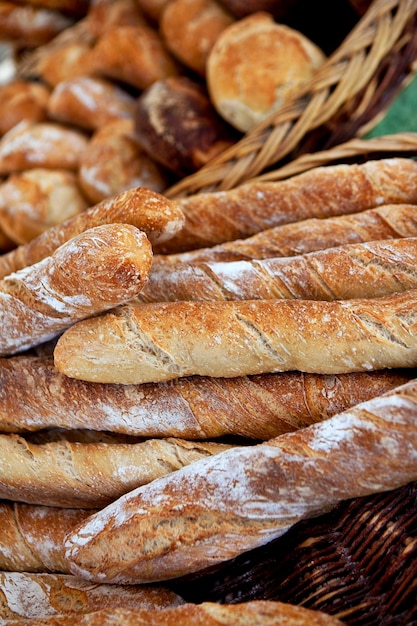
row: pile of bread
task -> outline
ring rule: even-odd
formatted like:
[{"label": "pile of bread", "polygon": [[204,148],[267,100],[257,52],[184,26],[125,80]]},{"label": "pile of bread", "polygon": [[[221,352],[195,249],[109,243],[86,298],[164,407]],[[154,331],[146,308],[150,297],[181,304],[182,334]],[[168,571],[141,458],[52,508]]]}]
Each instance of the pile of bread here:
[{"label": "pile of bread", "polygon": [[[263,624],[342,624],[336,615],[266,599],[230,604],[185,601],[169,583],[202,572],[273,541],[300,522],[325,513],[343,501],[394,490],[417,479],[417,161],[403,156],[319,167],[279,182],[249,182],[227,192],[202,193],[176,199],[164,193],[172,182],[196,170],[266,116],[321,64],[325,54],[305,36],[277,22],[277,14],[297,2],[263,2],[263,11],[250,10],[248,3],[207,0],[50,0],[0,3],[0,34],[20,50],[23,70],[0,87],[0,230],[0,622],[6,624]],[[278,77],[281,53],[267,54],[276,45],[284,46],[283,68],[289,68],[290,40],[301,55],[292,80],[266,89],[268,75]],[[251,40],[257,55],[244,54],[246,37]]]}]

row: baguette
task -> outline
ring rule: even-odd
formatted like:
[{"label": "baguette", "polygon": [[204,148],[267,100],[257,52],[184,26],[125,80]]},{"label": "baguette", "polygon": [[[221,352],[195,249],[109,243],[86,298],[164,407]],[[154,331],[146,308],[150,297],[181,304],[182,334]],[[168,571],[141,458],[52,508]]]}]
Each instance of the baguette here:
[{"label": "baguette", "polygon": [[61,440],[42,444],[32,444],[19,435],[0,435],[0,498],[34,504],[75,508],[97,508],[105,505],[130,490],[207,456],[223,451],[232,446],[213,442],[193,443],[177,439],[151,439],[138,443],[84,443]]},{"label": "baguette", "polygon": [[168,241],[155,247],[154,252],[167,254],[204,247],[240,238],[244,238],[269,228],[314,217],[319,218],[355,213],[385,204],[416,203],[417,191],[415,183],[417,172],[417,163],[411,159],[391,158],[362,164],[323,166],[278,182],[247,183],[229,191],[198,194],[185,198],[178,198],[176,202],[185,215],[184,229]]},{"label": "baguette", "polygon": [[159,437],[181,437],[191,440],[236,435],[259,440],[265,440],[327,418],[353,405],[376,396],[410,380],[414,373],[412,369],[363,372],[328,376],[295,372],[229,378],[197,377],[182,378],[166,383],[135,385],[116,385],[84,382],[63,375],[54,368],[52,357],[20,356],[0,360],[0,429],[4,432],[21,432],[36,431],[55,427],[67,429],[67,434],[75,429],[104,430],[126,436]]},{"label": "baguette", "polygon": [[179,208],[159,194],[149,189],[141,187],[128,190],[102,201],[74,218],[68,220],[49,229],[27,244],[20,246],[7,254],[0,256],[0,278],[25,267],[34,264],[52,254],[58,247],[77,235],[88,229],[98,226],[114,223],[126,223],[136,227],[145,233],[152,244],[172,236],[183,227],[184,217]]},{"label": "baguette", "polygon": [[68,566],[73,574],[104,582],[146,582],[166,580],[196,572],[233,558],[283,535],[294,524],[330,510],[343,500],[391,490],[417,479],[417,379],[390,392],[360,404],[325,421],[254,446],[237,447],[191,465],[129,493],[84,520],[69,533],[65,541]]},{"label": "baguette", "polygon": [[[266,600],[236,604],[222,605],[208,602],[197,604],[187,603],[177,607],[162,609],[132,609],[117,607],[113,609],[104,609],[76,616],[77,624],[81,626],[103,626],[116,624],[126,626],[193,626],[342,626],[342,622],[336,617],[299,606]],[[67,614],[47,617],[4,621],[4,626],[41,626],[74,626],[74,614]]]},{"label": "baguette", "polygon": [[294,256],[341,245],[396,238],[417,236],[417,206],[409,204],[390,204],[352,214],[323,218],[312,218],[271,228],[244,239],[240,239],[213,246],[175,254],[163,255],[154,255],[153,268],[161,265],[182,263],[219,262]]},{"label": "baguette", "polygon": [[64,332],[57,341],[54,351],[54,362],[59,371],[71,377],[94,382],[132,384],[163,381],[190,375],[229,377],[296,370],[320,374],[336,374],[389,368],[416,367],[417,361],[417,290],[384,297],[330,302],[306,300],[252,300],[228,302],[173,302],[146,304],[131,302],[108,313],[79,322]]},{"label": "baguette", "polygon": [[54,572],[69,573],[64,554],[64,538],[73,527],[91,514],[92,509],[68,508],[31,505],[17,502],[3,501],[0,505],[0,570],[23,572]]},{"label": "baguette", "polygon": [[417,238],[402,238],[357,244],[351,244],[291,257],[248,261],[178,264],[173,267],[158,266],[151,271],[149,278],[136,299],[142,302],[175,301],[182,300],[202,301],[260,299],[289,299],[342,300],[356,298],[380,297],[417,288]]},{"label": "baguette", "polygon": [[179,606],[184,603],[177,594],[162,586],[137,586],[94,584],[71,575],[63,574],[15,572],[0,572],[0,619],[2,624],[23,619],[38,620],[59,614],[70,616],[73,624],[80,616],[99,610],[105,610],[109,611],[119,607],[126,609],[159,610]]},{"label": "baguette", "polygon": [[121,224],[107,224],[86,231],[62,245],[52,255],[35,264],[5,277],[0,282],[0,312],[3,330],[0,339],[0,354],[5,355],[14,353],[52,339],[74,322],[129,300],[141,290],[149,274],[152,258],[152,249],[146,235],[133,226]]}]

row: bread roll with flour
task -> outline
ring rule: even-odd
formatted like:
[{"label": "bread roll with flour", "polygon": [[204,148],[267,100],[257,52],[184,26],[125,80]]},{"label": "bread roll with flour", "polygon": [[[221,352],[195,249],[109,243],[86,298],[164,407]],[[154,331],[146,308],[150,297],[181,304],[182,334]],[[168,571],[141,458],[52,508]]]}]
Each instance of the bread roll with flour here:
[{"label": "bread roll with flour", "polygon": [[[342,622],[337,618],[319,611],[304,608],[300,606],[265,600],[225,605],[208,602],[197,604],[188,603],[172,608],[164,608],[134,609],[124,608],[104,609],[84,614],[77,615],[77,623],[81,626],[104,626],[116,624],[127,626],[181,626],[335,626],[342,626]],[[74,622],[74,614],[60,615],[29,619],[11,620],[5,621],[5,626],[19,625],[32,626],[72,626]]]},{"label": "bread roll with flour", "polygon": [[230,559],[282,535],[298,521],[319,515],[331,509],[343,500],[390,490],[417,479],[417,383],[415,379],[390,392],[360,404],[325,421],[255,446],[237,447],[194,464],[127,494],[77,525],[66,538],[66,553],[70,570],[75,574],[103,582],[140,582],[160,581],[189,574]]},{"label": "bread roll with flour", "polygon": [[410,380],[413,376],[413,369],[389,370],[343,374],[336,376],[287,372],[247,377],[220,378],[206,377],[179,378],[168,383],[133,385],[116,385],[84,382],[61,374],[53,365],[52,357],[22,356],[0,359],[0,429],[4,432],[38,431],[53,427],[63,428],[68,433],[75,429],[85,429],[143,437],[182,437],[190,440],[220,437],[224,435],[238,435],[257,440],[265,440],[327,418],[362,401],[369,399]]},{"label": "bread roll with flour", "polygon": [[4,356],[21,351],[51,339],[76,321],[130,300],[140,291],[149,274],[152,258],[151,245],[145,234],[133,226],[121,224],[106,224],[86,231],[62,245],[50,256],[37,263],[5,277],[0,282],[0,316],[3,331],[0,337],[0,354]]},{"label": "bread roll with flour", "polygon": [[274,182],[250,182],[228,191],[197,194],[174,200],[186,216],[183,229],[168,242],[154,247],[154,252],[168,254],[210,246],[228,241],[245,238],[270,228],[311,218],[322,218],[356,213],[386,204],[417,203],[416,183],[417,163],[410,159],[393,158],[350,165],[344,164],[318,167],[285,180]]},{"label": "bread roll with flour", "polygon": [[174,203],[163,196],[147,188],[140,187],[127,190],[106,199],[77,216],[50,228],[27,244],[22,245],[6,254],[0,256],[0,278],[25,267],[34,264],[51,255],[59,246],[88,229],[107,224],[118,223],[130,224],[145,233],[153,245],[175,235],[182,228],[184,221],[184,216],[182,212]]},{"label": "bread roll with flour", "polygon": [[184,301],[148,304],[131,302],[108,313],[75,324],[61,335],[54,350],[55,365],[63,374],[92,382],[142,383],[163,381],[190,375],[228,377],[294,370],[323,374],[336,374],[399,367],[415,367],[417,363],[417,290],[384,297],[330,302],[306,300],[258,300],[203,302]]}]

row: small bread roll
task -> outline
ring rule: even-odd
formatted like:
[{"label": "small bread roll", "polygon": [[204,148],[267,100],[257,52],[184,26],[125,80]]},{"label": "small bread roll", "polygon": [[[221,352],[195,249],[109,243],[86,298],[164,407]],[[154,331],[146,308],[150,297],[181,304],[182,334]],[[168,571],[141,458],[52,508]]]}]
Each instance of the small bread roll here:
[{"label": "small bread roll", "polygon": [[86,20],[90,33],[97,38],[112,28],[118,26],[131,26],[146,25],[147,21],[138,4],[135,0],[91,0]]},{"label": "small bread roll", "polygon": [[282,24],[276,23],[268,13],[258,12],[232,24],[221,33],[209,55],[207,63],[207,84],[211,99],[218,112],[231,124],[241,131],[246,132],[286,102],[310,79],[325,60],[325,56],[321,49],[299,31]]},{"label": "small bread roll", "polygon": [[154,82],[170,76],[178,74],[178,66],[174,59],[165,47],[159,34],[156,30],[148,26],[120,26],[104,33],[98,40],[93,50],[95,73],[108,78],[123,82],[130,86],[141,90],[146,88]]},{"label": "small bread roll", "polygon": [[85,210],[89,205],[79,189],[75,173],[65,170],[51,170],[40,168],[12,174],[0,187],[0,225],[11,240],[18,244],[27,243],[53,225],[57,224]]},{"label": "small bread roll", "polygon": [[20,6],[12,2],[2,1],[0,4],[0,40],[13,41],[16,46],[24,48],[33,48],[45,44],[61,32],[73,24],[73,20],[58,11],[51,10],[40,7],[30,6]]},{"label": "small bread roll", "polygon": [[162,14],[160,22],[160,31],[167,46],[174,56],[180,60],[183,64],[196,72],[200,75],[205,76],[207,58],[214,44],[221,32],[236,20],[215,0],[172,0],[166,7]]},{"label": "small bread roll", "polygon": [[48,104],[48,112],[50,119],[71,124],[87,130],[93,131],[112,121],[119,119],[133,118],[135,107],[135,98],[119,86],[107,79],[89,76],[80,76],[60,82],[52,91]]},{"label": "small bread roll", "polygon": [[124,119],[111,122],[100,128],[92,138],[81,161],[79,172],[79,184],[87,198],[94,204],[98,203],[106,198],[135,187],[146,187],[160,193],[167,187],[167,177],[162,169],[138,144],[133,135],[133,120]]},{"label": "small bread roll", "polygon": [[44,121],[47,117],[47,106],[50,94],[49,89],[45,86],[39,83],[26,81],[20,79],[16,79],[4,85],[0,88],[0,133],[2,136],[23,120],[34,122],[39,122]]},{"label": "small bread roll", "polygon": [[30,123],[24,120],[3,136],[0,141],[0,175],[5,175],[18,171],[39,167],[74,170],[78,169],[81,157],[87,146],[88,138],[84,133],[57,123],[47,122]]},{"label": "small bread roll", "polygon": [[197,170],[236,141],[232,127],[228,126],[216,112],[204,88],[199,84],[184,76],[178,76],[155,82],[138,97],[135,119],[135,136],[146,152],[167,168],[181,177]]},{"label": "small bread roll", "polygon": [[92,42],[84,40],[67,41],[60,45],[43,48],[40,54],[37,55],[36,64],[35,75],[41,79],[50,86],[54,87],[63,81],[79,76],[92,75],[94,70],[92,51]]}]

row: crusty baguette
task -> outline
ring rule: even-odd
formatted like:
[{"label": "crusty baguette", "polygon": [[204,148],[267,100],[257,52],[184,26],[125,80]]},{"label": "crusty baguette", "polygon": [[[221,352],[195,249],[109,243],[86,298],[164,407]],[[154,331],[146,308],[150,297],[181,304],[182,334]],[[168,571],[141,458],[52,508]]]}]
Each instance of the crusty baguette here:
[{"label": "crusty baguette", "polygon": [[417,163],[410,159],[393,158],[350,165],[345,164],[319,167],[286,180],[275,182],[247,183],[230,191],[199,194],[175,200],[185,214],[185,224],[180,233],[169,240],[155,247],[155,253],[170,253],[210,246],[223,242],[246,237],[272,227],[313,217],[323,218],[338,215],[354,213],[389,203],[416,203],[417,197],[416,185]]},{"label": "crusty baguette", "polygon": [[311,218],[267,229],[249,237],[219,244],[208,248],[201,248],[182,253],[163,255],[154,255],[153,267],[166,264],[232,261],[294,256],[342,245],[403,237],[417,237],[417,205],[409,204],[389,204],[352,214],[323,218]]},{"label": "crusty baguette", "polygon": [[85,443],[61,440],[42,444],[32,444],[19,435],[7,434],[0,434],[0,498],[34,504],[75,508],[97,508],[105,505],[130,490],[205,457],[223,451],[232,446],[225,444],[211,442],[193,443],[175,438],[150,439],[137,443],[103,443],[99,442]]},{"label": "crusty baguette", "polygon": [[325,421],[254,446],[237,447],[191,465],[129,493],[82,521],[66,538],[66,553],[70,570],[75,574],[104,582],[145,582],[166,580],[201,570],[232,558],[282,535],[297,522],[326,512],[343,500],[391,490],[417,479],[417,378],[390,392],[360,404]]},{"label": "crusty baguette", "polygon": [[27,244],[19,247],[7,254],[0,256],[0,278],[39,261],[50,255],[62,244],[86,230],[98,226],[114,223],[123,223],[135,226],[146,234],[152,244],[170,237],[183,227],[184,217],[180,209],[161,195],[147,188],[140,187],[128,190],[107,199],[88,209],[83,213],[49,229]]},{"label": "crusty baguette", "polygon": [[357,298],[378,297],[417,288],[417,238],[402,238],[341,246],[291,257],[280,257],[261,260],[202,263],[184,263],[173,266],[158,266],[153,269],[143,289],[136,298],[142,302],[153,302],[186,300],[201,301],[263,299],[293,299],[338,300]]},{"label": "crusty baguette", "polygon": [[63,544],[64,538],[71,528],[91,514],[91,509],[69,508],[46,506],[40,506],[8,501],[1,501],[0,506],[0,570],[30,572],[57,572],[68,573]]},{"label": "crusty baguette", "polygon": [[134,297],[140,291],[148,277],[152,260],[151,244],[145,234],[133,226],[122,224],[106,224],[85,231],[60,246],[52,255],[33,265],[5,277],[0,282],[0,311],[2,326],[0,341],[0,354],[5,355],[14,353],[51,339],[76,321],[113,307]]},{"label": "crusty baguette", "polygon": [[64,332],[58,340],[54,352],[55,366],[63,373],[71,377],[94,382],[132,384],[163,381],[190,375],[229,377],[296,370],[321,374],[334,374],[390,368],[417,366],[417,289],[381,298],[357,299],[342,301],[282,300],[259,300],[204,302],[185,301],[147,304],[132,302],[101,315],[79,322]]},{"label": "crusty baguette", "polygon": [[21,355],[0,360],[0,430],[7,432],[37,431],[53,427],[66,429],[67,437],[70,430],[82,428],[141,437],[182,437],[188,439],[216,438],[225,435],[238,435],[253,439],[264,440],[327,418],[349,407],[378,395],[408,381],[415,373],[410,369],[352,373],[333,376],[287,372],[247,377],[220,378],[206,377],[181,378],[167,383],[135,385],[116,385],[84,382],[66,376],[54,369],[52,357]]},{"label": "crusty baguette", "polygon": [[[104,609],[76,616],[76,623],[81,626],[103,626],[116,624],[126,626],[282,626],[342,626],[342,622],[336,617],[324,613],[299,606],[265,600],[223,605],[207,602],[199,604],[186,603],[177,607],[162,609],[130,609],[126,608]],[[4,621],[4,626],[73,626],[75,615],[67,614],[40,618],[13,620]]]},{"label": "crusty baguette", "polygon": [[16,572],[0,572],[0,620],[2,624],[26,618],[35,620],[55,615],[70,615],[74,623],[79,616],[100,610],[113,610],[120,607],[127,609],[158,610],[175,607],[184,604],[180,596],[162,586],[150,586],[93,584],[80,578],[65,574]]}]

